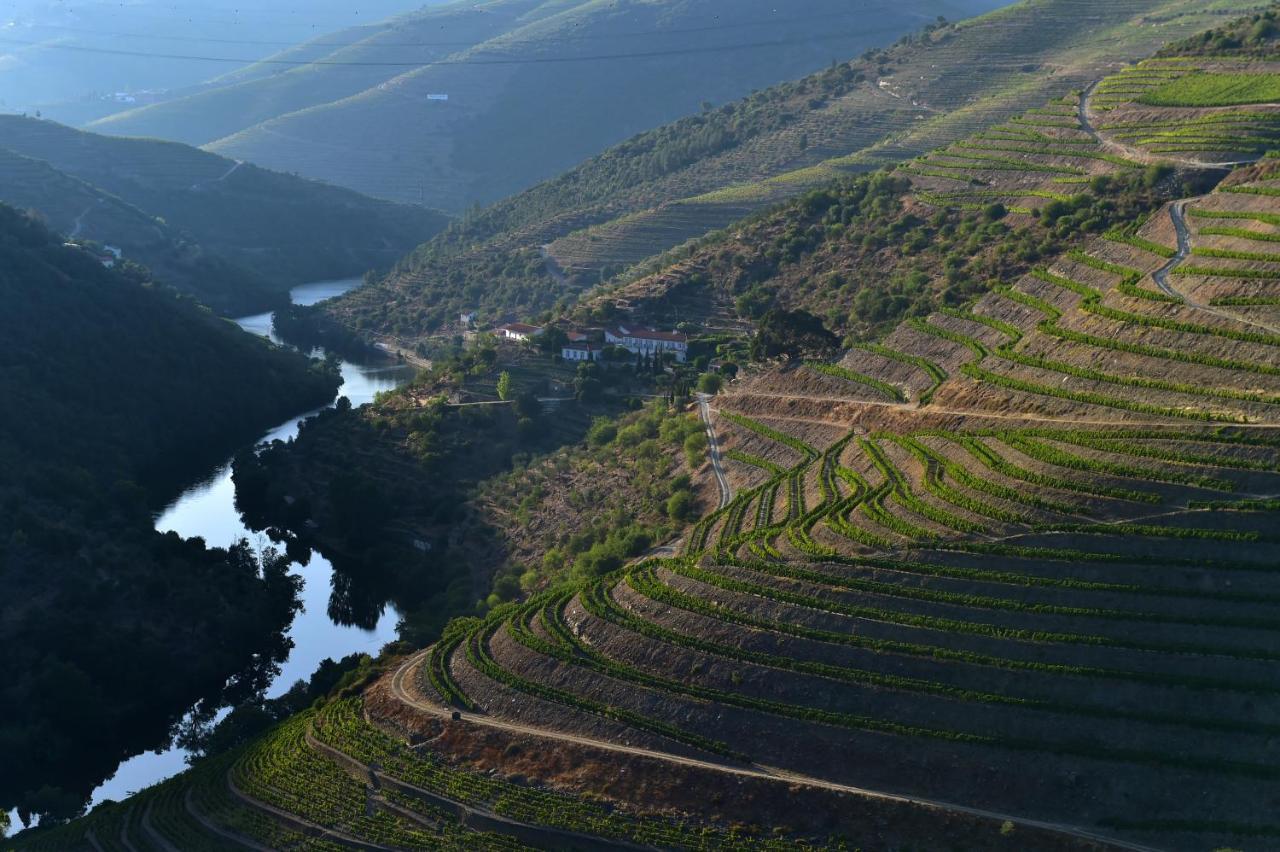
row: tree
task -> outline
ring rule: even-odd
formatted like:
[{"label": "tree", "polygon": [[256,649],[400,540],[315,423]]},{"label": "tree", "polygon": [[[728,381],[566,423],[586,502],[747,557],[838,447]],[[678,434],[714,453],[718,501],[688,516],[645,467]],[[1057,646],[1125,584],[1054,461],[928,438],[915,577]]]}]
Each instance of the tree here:
[{"label": "tree", "polygon": [[723,380],[721,376],[713,373],[705,373],[699,378],[698,387],[701,392],[713,395],[719,393],[723,385]]},{"label": "tree", "polygon": [[701,466],[706,457],[706,453],[709,445],[709,439],[704,431],[699,431],[688,436],[685,440],[683,445],[689,467],[695,469]]},{"label": "tree", "polygon": [[760,321],[758,333],[752,343],[751,352],[753,359],[762,360],[784,354],[794,358],[807,351],[827,351],[835,348],[839,342],[838,338],[825,327],[820,319],[807,311],[797,310],[771,309]]},{"label": "tree", "polygon": [[509,372],[503,371],[500,375],[497,382],[497,394],[501,400],[506,401],[511,398],[512,386],[512,379]]},{"label": "tree", "polygon": [[673,520],[684,521],[691,516],[693,508],[692,496],[689,491],[681,490],[671,495],[666,504],[667,515]]},{"label": "tree", "polygon": [[553,326],[545,329],[542,334],[537,337],[537,346],[543,351],[549,353],[560,353],[565,345],[569,342],[567,333],[563,329]]}]

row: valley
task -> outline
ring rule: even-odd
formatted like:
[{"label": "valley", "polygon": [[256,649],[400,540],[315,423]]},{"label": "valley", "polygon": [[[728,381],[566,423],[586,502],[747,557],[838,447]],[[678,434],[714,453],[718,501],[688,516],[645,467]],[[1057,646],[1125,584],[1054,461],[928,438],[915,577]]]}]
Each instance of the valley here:
[{"label": "valley", "polygon": [[[1278,845],[1280,665],[1280,290],[1280,8],[1275,3],[1025,0],[955,24],[938,18],[889,45],[719,104],[664,104],[682,119],[633,109],[639,136],[585,137],[569,162],[518,165],[555,176],[524,189],[491,146],[470,151],[489,186],[463,194],[496,201],[438,227],[388,269],[299,292],[277,310],[226,323],[127,266],[111,270],[23,214],[0,207],[0,247],[18,273],[0,279],[30,309],[11,318],[0,374],[35,417],[9,417],[0,455],[48,459],[6,488],[0,558],[29,607],[3,611],[21,677],[5,696],[20,708],[21,780],[0,793],[41,824],[0,840],[13,852],[206,849],[1263,850]],[[763,12],[715,25],[710,0],[611,4],[498,0],[483,7],[447,4],[408,15],[345,52],[404,51],[425,68],[385,80],[290,112],[246,116],[191,187],[251,206],[250,179],[276,204],[337,193],[253,166],[280,137],[309,157],[319,141],[372,197],[347,196],[371,236],[409,220],[383,198],[416,190],[406,159],[344,159],[332,108],[376,129],[391,98],[479,79],[447,57],[519,56],[537,40],[549,61],[520,85],[547,85],[624,21],[737,39]],[[56,149],[15,153],[13,169],[54,181],[72,228],[88,229],[120,167],[60,164]],[[245,70],[237,83],[105,121],[142,126],[269,89],[295,107],[306,94],[296,71]],[[130,357],[155,366],[162,346],[198,354],[185,374],[133,391],[134,420],[90,390]],[[140,494],[205,433],[218,448],[199,482],[148,527]],[[77,806],[119,760],[157,746],[190,768],[144,770],[146,789],[116,784]],[[56,352],[78,333],[105,357],[68,356],[44,383],[29,381],[22,351]],[[143,151],[139,143],[22,122],[10,134]],[[196,208],[230,257],[244,244],[216,203]],[[79,327],[44,341],[34,317],[46,297]],[[110,343],[121,299],[145,315],[122,328],[141,353]],[[282,256],[305,257],[311,235],[272,242]],[[206,585],[214,613],[180,630]],[[424,124],[387,147],[438,144]],[[207,408],[186,399],[200,381],[221,397]],[[327,268],[352,243],[335,237],[316,263]],[[55,742],[60,765],[39,765],[35,743]],[[113,659],[139,660],[136,673],[107,676]],[[76,595],[52,579],[70,574],[92,591]],[[354,369],[355,352],[378,358],[374,374]],[[199,671],[185,671],[195,647],[212,652]],[[529,104],[506,103],[491,114],[519,118]],[[75,291],[30,285],[24,269]],[[99,400],[83,429],[72,407]],[[41,631],[36,614],[53,611],[61,627]],[[417,44],[429,27],[459,37]],[[163,406],[182,412],[167,437]]]}]

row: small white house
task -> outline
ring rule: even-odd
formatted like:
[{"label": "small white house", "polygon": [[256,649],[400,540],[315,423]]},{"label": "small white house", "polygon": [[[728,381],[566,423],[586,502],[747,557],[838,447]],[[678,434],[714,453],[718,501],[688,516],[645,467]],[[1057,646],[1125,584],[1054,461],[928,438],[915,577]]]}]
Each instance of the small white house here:
[{"label": "small white house", "polygon": [[469,326],[475,323],[477,316],[476,312],[472,311],[473,312],[465,312],[460,314],[460,324],[464,326]]},{"label": "small white house", "polygon": [[684,362],[687,356],[688,344],[687,336],[678,332],[664,332],[640,326],[620,326],[605,330],[605,343],[622,347],[635,354],[655,357],[667,352],[674,352],[677,362]]},{"label": "small white house", "polygon": [[562,347],[562,356],[565,361],[574,362],[588,362],[598,360],[600,352],[588,342],[570,342]]},{"label": "small white house", "polygon": [[528,341],[542,334],[543,328],[523,323],[510,323],[498,327],[493,331],[498,337],[509,340],[522,341]]}]

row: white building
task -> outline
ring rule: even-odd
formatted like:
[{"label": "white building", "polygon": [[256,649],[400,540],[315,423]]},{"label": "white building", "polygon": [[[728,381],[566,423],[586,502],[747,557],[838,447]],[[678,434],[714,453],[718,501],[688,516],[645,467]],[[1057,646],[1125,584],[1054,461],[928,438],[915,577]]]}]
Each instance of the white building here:
[{"label": "white building", "polygon": [[623,347],[634,354],[650,356],[658,356],[667,352],[674,352],[677,362],[686,361],[688,346],[687,336],[678,332],[664,332],[640,326],[620,326],[605,330],[605,342],[612,345]]},{"label": "white building", "polygon": [[584,362],[597,360],[599,356],[599,352],[590,343],[584,342],[571,342],[562,347],[562,356],[565,361],[576,362]]},{"label": "white building", "polygon": [[542,334],[543,330],[541,327],[520,323],[510,323],[494,329],[494,333],[501,338],[510,340],[527,341]]},{"label": "white building", "polygon": [[460,324],[464,326],[470,326],[476,321],[477,315],[473,310],[472,312],[465,312],[460,314]]}]

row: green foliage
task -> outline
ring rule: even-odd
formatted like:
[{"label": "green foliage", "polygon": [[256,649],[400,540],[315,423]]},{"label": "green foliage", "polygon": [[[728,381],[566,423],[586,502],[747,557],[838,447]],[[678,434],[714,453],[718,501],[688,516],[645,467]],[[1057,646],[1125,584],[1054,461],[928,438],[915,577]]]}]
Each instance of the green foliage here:
[{"label": "green foliage", "polygon": [[724,380],[722,376],[714,373],[706,373],[699,377],[698,386],[698,390],[703,393],[714,395],[719,393],[723,386]]},{"label": "green foliage", "polygon": [[815,352],[819,353],[833,349],[838,345],[838,338],[825,327],[819,318],[805,311],[789,311],[781,309],[774,309],[766,313],[759,323],[756,334],[752,341],[752,357],[757,360],[763,360],[783,355],[797,357],[804,353]]},{"label": "green foliage", "polygon": [[818,362],[809,362],[805,365],[810,369],[823,374],[865,385],[877,391],[892,401],[905,401],[905,395],[895,386],[864,374],[844,368],[838,365]]},{"label": "green foliage", "polygon": [[[5,202],[45,213],[56,228],[70,231],[73,217],[92,204],[94,212],[82,220],[86,236],[122,248],[126,257],[147,265],[160,282],[192,295],[221,313],[237,316],[281,306],[289,288],[306,282],[359,276],[372,267],[385,267],[447,224],[443,214],[419,207],[376,200],[342,188],[234,161],[188,146],[150,139],[95,135],[47,121],[8,114],[0,118],[0,180],[6,187]],[[32,174],[32,164],[46,164],[46,172]]]},{"label": "green foliage", "polygon": [[1137,100],[1142,104],[1167,107],[1217,107],[1269,103],[1280,101],[1280,82],[1273,74],[1253,73],[1221,73],[1199,72],[1185,75],[1141,95]]},{"label": "green foliage", "polygon": [[685,437],[683,444],[687,465],[692,469],[700,468],[706,460],[709,440],[705,432],[699,431]]},{"label": "green foliage", "polygon": [[0,364],[21,365],[0,372],[0,390],[11,403],[0,408],[0,584],[7,590],[0,634],[7,674],[0,691],[6,714],[0,726],[0,812],[18,807],[58,819],[78,810],[90,792],[127,756],[165,744],[174,725],[196,702],[236,703],[260,688],[289,647],[282,633],[294,616],[296,586],[273,551],[257,554],[245,543],[218,550],[155,532],[152,510],[206,463],[259,436],[264,428],[331,399],[339,381],[330,368],[274,347],[172,295],[105,268],[31,220],[0,206]]}]

